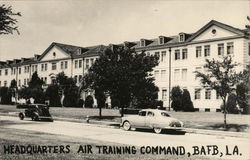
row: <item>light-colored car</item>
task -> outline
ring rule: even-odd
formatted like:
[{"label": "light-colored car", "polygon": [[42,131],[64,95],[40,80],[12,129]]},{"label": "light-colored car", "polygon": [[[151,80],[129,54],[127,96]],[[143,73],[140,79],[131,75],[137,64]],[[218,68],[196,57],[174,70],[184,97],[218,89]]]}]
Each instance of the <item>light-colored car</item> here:
[{"label": "light-colored car", "polygon": [[147,128],[154,129],[154,132],[157,133],[161,133],[163,129],[166,129],[183,130],[184,123],[179,120],[171,117],[170,116],[167,112],[163,110],[153,109],[144,109],[139,111],[138,115],[127,115],[123,117],[122,118],[121,127],[122,125],[123,129],[127,131],[131,129],[132,128]]}]

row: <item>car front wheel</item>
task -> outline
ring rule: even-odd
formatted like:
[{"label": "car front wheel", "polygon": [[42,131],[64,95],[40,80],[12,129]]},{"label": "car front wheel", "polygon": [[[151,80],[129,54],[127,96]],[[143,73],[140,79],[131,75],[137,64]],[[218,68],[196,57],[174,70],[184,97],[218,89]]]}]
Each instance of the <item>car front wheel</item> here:
[{"label": "car front wheel", "polygon": [[131,129],[131,126],[129,122],[127,121],[125,121],[123,125],[123,129],[127,131]]},{"label": "car front wheel", "polygon": [[160,128],[154,128],[154,132],[158,134],[160,134],[162,131],[162,129]]},{"label": "car front wheel", "polygon": [[19,113],[19,119],[22,120],[24,119],[24,114],[23,113]]}]

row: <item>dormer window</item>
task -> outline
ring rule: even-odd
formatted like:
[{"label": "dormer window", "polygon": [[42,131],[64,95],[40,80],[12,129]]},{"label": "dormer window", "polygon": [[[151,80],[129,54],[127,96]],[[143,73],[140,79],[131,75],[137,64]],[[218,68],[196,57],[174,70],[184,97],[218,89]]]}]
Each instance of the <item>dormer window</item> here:
[{"label": "dormer window", "polygon": [[184,42],[185,40],[185,34],[184,33],[180,33],[179,36],[179,42]]},{"label": "dormer window", "polygon": [[145,47],[146,43],[145,45],[145,40],[143,39],[141,39],[140,44],[141,47]]},{"label": "dormer window", "polygon": [[160,45],[165,43],[165,38],[162,36],[160,36],[159,39],[159,43]]},{"label": "dormer window", "polygon": [[78,49],[77,50],[77,55],[81,55],[82,51],[82,49],[80,48]]}]

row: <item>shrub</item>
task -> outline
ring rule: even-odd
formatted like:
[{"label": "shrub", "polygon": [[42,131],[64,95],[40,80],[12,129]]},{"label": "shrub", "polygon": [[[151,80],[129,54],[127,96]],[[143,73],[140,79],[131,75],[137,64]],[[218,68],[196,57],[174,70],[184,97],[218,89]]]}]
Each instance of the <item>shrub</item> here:
[{"label": "shrub", "polygon": [[10,89],[7,87],[1,87],[0,90],[1,104],[11,104],[11,97],[12,97]]},{"label": "shrub", "polygon": [[78,103],[77,107],[82,108],[84,104],[84,100],[83,99],[79,99],[78,102]]},{"label": "shrub", "polygon": [[62,106],[61,101],[61,99],[59,95],[59,89],[58,85],[50,85],[47,89],[45,93],[46,99],[49,100],[49,106],[54,107],[60,107]]},{"label": "shrub", "polygon": [[88,108],[93,108],[93,105],[94,101],[92,96],[90,95],[88,95],[85,100],[85,107]]},{"label": "shrub", "polygon": [[181,111],[182,109],[182,91],[179,86],[176,86],[172,88],[171,93],[171,98],[172,102],[171,105],[171,109],[172,107],[174,111]]},{"label": "shrub", "polygon": [[77,107],[78,105],[79,96],[78,93],[78,88],[79,87],[73,86],[69,88],[64,90],[64,93],[63,106],[68,107]]},{"label": "shrub", "polygon": [[194,112],[194,108],[193,103],[191,100],[190,94],[188,90],[186,89],[183,90],[182,99],[182,110],[188,112]]},{"label": "shrub", "polygon": [[232,93],[228,96],[228,99],[226,105],[226,109],[228,113],[237,114],[239,113],[239,109],[237,107],[237,98],[236,94]]},{"label": "shrub", "polygon": [[245,114],[250,114],[250,107],[249,109],[250,105],[249,103],[248,105],[248,95],[247,95],[249,91],[249,87],[248,86],[247,87],[245,83],[241,83],[239,84],[238,84],[236,88],[237,98],[237,103],[238,103],[240,108],[242,109],[242,113]]}]

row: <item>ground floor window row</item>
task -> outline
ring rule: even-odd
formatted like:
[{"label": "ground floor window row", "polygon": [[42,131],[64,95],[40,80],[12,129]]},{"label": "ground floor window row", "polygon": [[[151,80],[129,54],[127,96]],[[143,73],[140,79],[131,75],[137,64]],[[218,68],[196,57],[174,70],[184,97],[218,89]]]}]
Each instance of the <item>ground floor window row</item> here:
[{"label": "ground floor window row", "polygon": [[[207,89],[203,90],[200,88],[196,88],[193,95],[195,96],[193,96],[194,98],[192,99],[196,100],[200,100],[203,99],[207,100],[214,99],[220,99],[220,97],[218,93],[216,91],[214,96],[213,93],[211,89]],[[161,89],[160,90],[159,99],[165,101],[168,99],[168,90],[165,88]],[[187,89],[186,87],[182,87],[182,89]],[[190,92],[189,90],[190,94],[193,94]],[[214,98],[212,97],[215,96]]]}]

